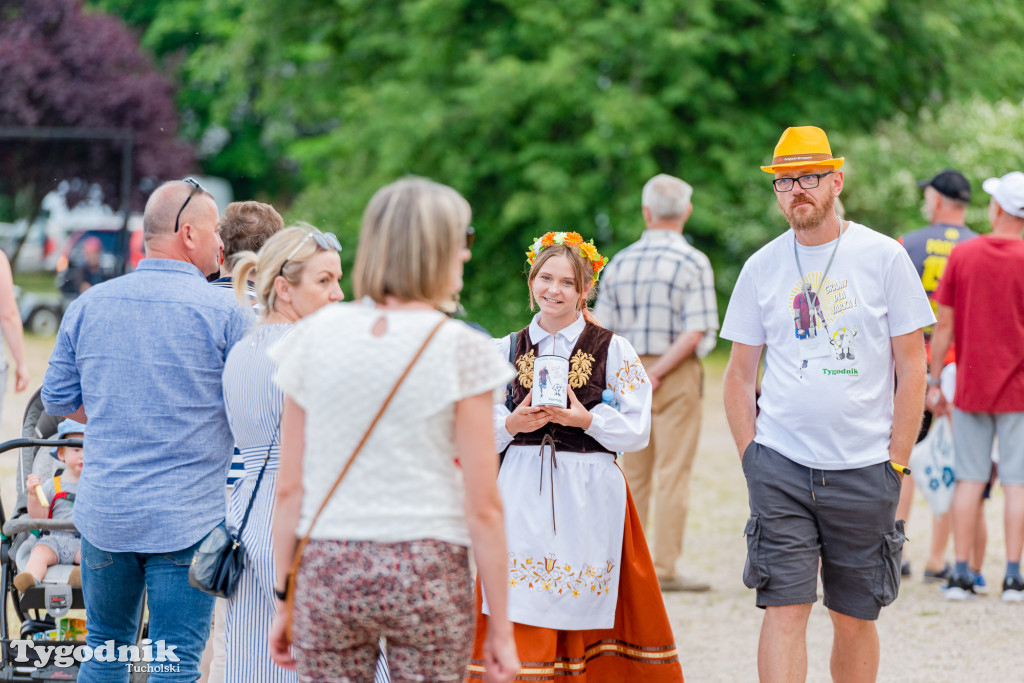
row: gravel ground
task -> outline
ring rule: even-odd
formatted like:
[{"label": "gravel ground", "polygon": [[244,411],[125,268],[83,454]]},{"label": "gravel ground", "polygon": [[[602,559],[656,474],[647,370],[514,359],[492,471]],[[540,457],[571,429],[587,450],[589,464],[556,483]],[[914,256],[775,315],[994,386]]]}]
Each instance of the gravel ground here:
[{"label": "gravel ground", "polygon": [[[753,595],[740,581],[746,548],[742,530],[748,513],[744,481],[722,408],[721,381],[724,360],[716,357],[707,367],[704,427],[694,473],[685,554],[679,565],[686,576],[709,581],[714,588],[706,594],[673,593],[665,596],[686,678],[690,683],[756,681],[756,648],[762,612],[755,607]],[[991,595],[963,604],[946,603],[939,588],[919,580],[927,553],[930,514],[919,496],[914,508],[905,552],[918,574],[904,581],[898,601],[884,610],[878,624],[882,651],[879,681],[980,682],[1024,681],[1024,647],[1020,647],[1018,633],[1024,622],[1024,606],[1005,605],[998,599],[1003,567],[1002,490],[997,486],[986,510],[989,526],[989,544],[985,576],[995,590]],[[829,681],[828,661],[832,632],[827,612],[819,603],[813,610],[808,631],[809,681]],[[29,392],[16,395],[8,388],[4,403],[0,438],[7,440],[20,435],[20,421]],[[27,345],[33,388],[39,386],[53,339],[28,338]],[[0,454],[0,493],[7,512],[13,503],[15,454]]]},{"label": "gravel ground", "polygon": [[[666,594],[665,598],[676,636],[685,675],[690,683],[757,680],[756,651],[762,612],[754,606],[754,593],[743,586],[741,579],[746,546],[742,530],[748,514],[745,483],[724,414],[721,391],[722,358],[708,365],[702,436],[694,471],[685,552],[679,566],[685,575],[711,582],[713,591],[703,594]],[[923,498],[917,495],[904,551],[916,574],[903,582],[897,602],[883,610],[878,624],[881,646],[879,681],[978,682],[1024,681],[1024,648],[1020,647],[1019,630],[1024,623],[1023,606],[1001,603],[999,596],[1005,562],[1002,518],[1003,492],[997,485],[986,509],[990,535],[984,573],[993,593],[966,603],[948,603],[937,584],[923,584],[920,577],[927,557],[931,515]],[[832,630],[828,613],[819,602],[813,609],[808,630],[808,681],[828,681]],[[947,556],[952,560],[951,544]]]}]

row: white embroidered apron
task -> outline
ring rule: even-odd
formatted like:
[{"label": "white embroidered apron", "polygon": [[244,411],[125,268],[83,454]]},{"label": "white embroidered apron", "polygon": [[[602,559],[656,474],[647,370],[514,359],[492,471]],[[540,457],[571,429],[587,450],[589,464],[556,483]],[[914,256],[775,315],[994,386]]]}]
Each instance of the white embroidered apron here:
[{"label": "white embroidered apron", "polygon": [[[553,460],[549,448],[539,457],[540,446],[513,446],[508,449],[498,479],[503,500],[517,503],[505,506],[505,520],[509,558],[508,616],[512,622],[561,630],[583,630],[613,627],[617,601],[626,505],[626,482],[612,454],[557,452]],[[490,614],[485,593],[483,600],[483,613]]]}]

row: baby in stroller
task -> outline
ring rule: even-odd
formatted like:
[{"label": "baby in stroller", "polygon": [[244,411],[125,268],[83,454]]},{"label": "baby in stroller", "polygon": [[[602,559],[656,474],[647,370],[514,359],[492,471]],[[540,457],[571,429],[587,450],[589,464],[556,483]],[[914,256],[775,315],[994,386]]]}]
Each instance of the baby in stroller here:
[{"label": "baby in stroller", "polygon": [[[18,449],[16,502],[12,509],[0,505],[0,594],[4,603],[0,608],[0,683],[77,679],[80,662],[72,657],[57,658],[47,655],[47,647],[75,648],[84,644],[86,619],[72,612],[84,609],[79,565],[74,564],[80,541],[71,520],[71,508],[82,463],[81,438],[86,426],[46,414],[37,390],[28,403],[22,422],[22,437],[0,443],[0,454]],[[53,515],[38,498],[44,491]],[[63,455],[50,449],[55,446],[62,446]],[[133,673],[131,681],[145,680]],[[34,488],[35,483],[40,485],[39,495]],[[51,564],[53,555],[59,561]]]},{"label": "baby in stroller", "polygon": [[[72,519],[72,510],[83,463],[83,450],[81,446],[62,445],[51,448],[51,455],[65,464],[64,472],[44,482],[38,474],[33,473],[26,476],[26,488],[28,492],[27,509],[30,517],[42,519]],[[41,583],[49,567],[58,564],[81,564],[81,541],[78,532],[55,530],[44,531],[32,549],[23,571],[14,578],[13,585],[23,594],[28,589]],[[85,425],[67,418],[58,426],[57,439],[80,439],[84,437]],[[80,568],[76,567],[70,573],[67,583],[72,586],[81,586]]]}]

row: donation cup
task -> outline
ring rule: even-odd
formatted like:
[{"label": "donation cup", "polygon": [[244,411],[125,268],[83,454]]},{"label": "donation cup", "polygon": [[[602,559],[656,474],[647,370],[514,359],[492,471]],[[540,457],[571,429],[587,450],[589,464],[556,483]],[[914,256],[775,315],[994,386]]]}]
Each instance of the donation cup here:
[{"label": "donation cup", "polygon": [[568,359],[553,355],[542,355],[535,359],[534,364],[532,406],[550,405],[564,407],[568,406],[567,395],[569,363]]}]

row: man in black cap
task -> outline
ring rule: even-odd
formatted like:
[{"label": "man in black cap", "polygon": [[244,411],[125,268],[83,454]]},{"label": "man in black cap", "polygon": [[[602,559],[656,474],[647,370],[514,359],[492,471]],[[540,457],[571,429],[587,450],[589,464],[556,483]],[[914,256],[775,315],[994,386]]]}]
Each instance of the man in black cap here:
[{"label": "man in black cap", "polygon": [[[959,171],[948,169],[940,172],[932,178],[919,181],[918,186],[924,190],[923,214],[930,225],[898,238],[909,254],[930,300],[940,280],[950,254],[957,243],[977,237],[975,232],[964,225],[964,218],[971,196],[970,182]],[[931,547],[923,576],[925,581],[947,581],[953,569],[945,563],[945,551],[950,534],[950,520],[948,514],[933,516]],[[896,518],[908,520],[912,504],[914,489],[912,478],[905,478]],[[926,410],[918,442],[928,434],[933,414]],[[930,353],[931,326],[925,328],[926,351]],[[910,575],[909,562],[904,562],[902,574]],[[945,362],[954,362],[952,350]],[[976,558],[976,568],[980,570],[980,558]],[[931,301],[933,312],[937,307],[936,303]],[[984,529],[984,517],[979,522]]]},{"label": "man in black cap", "polygon": [[[964,218],[971,196],[970,182],[959,171],[947,169],[928,180],[919,181],[918,186],[924,189],[924,202],[922,212],[931,225],[910,233],[899,239],[908,252],[922,280],[923,285],[930,298],[937,287],[952,249],[958,243],[978,235],[964,225]],[[931,335],[931,326],[925,329],[926,341]],[[932,302],[933,312],[937,305]]]}]

